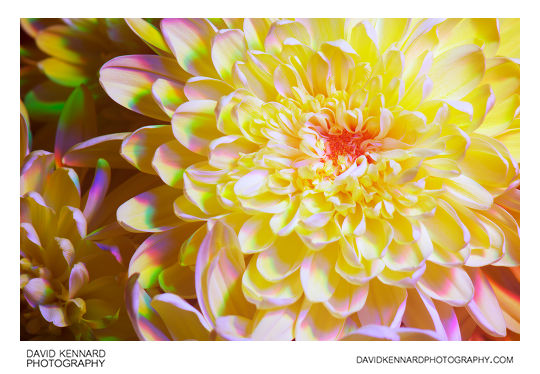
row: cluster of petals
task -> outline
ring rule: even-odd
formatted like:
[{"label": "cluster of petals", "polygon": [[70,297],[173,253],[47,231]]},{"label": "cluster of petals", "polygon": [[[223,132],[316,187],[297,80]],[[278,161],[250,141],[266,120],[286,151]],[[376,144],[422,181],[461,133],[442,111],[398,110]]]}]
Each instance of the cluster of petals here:
[{"label": "cluster of petals", "polygon": [[[21,136],[21,225],[25,244],[21,250],[21,290],[28,305],[56,327],[76,322],[96,329],[86,290],[101,277],[98,269],[90,271],[86,258],[88,247],[112,258],[113,246],[100,251],[101,242],[113,234],[101,229],[88,235],[85,226],[100,215],[98,207],[115,210],[117,223],[104,220],[91,225],[95,229],[105,225],[146,236],[130,258],[124,301],[134,331],[143,340],[470,340],[519,339],[520,191],[520,90],[519,19],[163,19],[160,23],[131,18],[121,24],[130,36],[108,34],[127,54],[107,60],[99,71],[99,83],[110,99],[146,119],[142,128],[113,133],[79,128],[57,134],[54,153],[31,151],[30,137]],[[84,29],[119,30],[115,22],[65,21],[63,26],[26,25],[38,28],[36,39],[51,57],[39,65],[50,81],[72,87],[94,80],[75,69],[88,64],[86,48],[70,55],[54,33],[67,37]],[[109,167],[139,171],[138,185],[114,192],[114,204],[107,204],[99,175],[106,175]],[[76,172],[66,166],[97,169],[83,210]],[[92,96],[85,88],[77,88],[67,101],[84,101]],[[21,114],[21,135],[30,133],[25,114]],[[32,103],[33,89],[24,103]],[[51,269],[50,261],[63,268]],[[121,40],[136,40],[123,46]]]},{"label": "cluster of petals", "polygon": [[[128,201],[118,209],[118,222],[131,231],[156,232],[137,250],[130,267],[132,292],[129,309],[141,337],[187,339],[194,319],[201,326],[193,338],[200,338],[213,331],[225,339],[342,339],[370,325],[431,330],[438,339],[468,339],[479,329],[485,336],[498,337],[519,333],[518,269],[519,255],[519,21],[487,19],[369,20],[319,19],[284,20],[236,19],[222,22],[199,19],[168,19],[161,21],[161,34],[144,40],[162,50],[158,55],[134,55],[115,58],[102,67],[99,80],[108,94],[120,104],[152,118],[171,121],[171,125],[144,126],[123,141],[121,155],[142,171],[159,175],[165,184]],[[198,308],[185,301],[196,297]]]},{"label": "cluster of petals", "polygon": [[124,291],[126,280],[126,264],[136,244],[115,220],[116,203],[115,193],[108,194],[111,180],[111,167],[105,159],[98,158],[93,165],[94,174],[81,167],[76,171],[61,162],[70,142],[77,141],[77,134],[81,129],[74,125],[88,125],[88,121],[81,121],[81,109],[86,107],[84,89],[76,89],[67,104],[56,138],[55,154],[41,149],[32,151],[32,136],[29,113],[21,102],[21,161],[20,184],[20,269],[21,309],[21,339],[60,339],[64,340],[133,339],[134,335],[124,305]]}]

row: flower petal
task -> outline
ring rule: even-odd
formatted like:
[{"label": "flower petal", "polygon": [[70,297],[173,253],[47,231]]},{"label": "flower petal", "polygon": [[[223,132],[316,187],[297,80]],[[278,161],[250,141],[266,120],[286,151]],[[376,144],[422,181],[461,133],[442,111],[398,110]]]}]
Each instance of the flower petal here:
[{"label": "flower petal", "polygon": [[264,40],[271,26],[272,22],[271,20],[262,18],[245,18],[243,24],[242,28],[244,32],[246,41],[249,49],[252,50],[264,50]]},{"label": "flower petal", "polygon": [[332,316],[324,306],[320,303],[313,304],[306,300],[304,300],[297,318],[295,329],[295,339],[300,341],[305,340],[336,340],[339,338],[345,323],[345,319],[339,319]]},{"label": "flower petal", "polygon": [[211,62],[211,41],[217,30],[207,19],[189,19],[164,19],[161,23],[161,29],[164,37],[169,47],[178,60],[178,64],[186,71],[195,76],[217,77],[217,74]]},{"label": "flower petal", "polygon": [[500,29],[499,33],[500,35],[500,44],[497,53],[498,56],[504,56],[519,59],[520,57],[520,19],[514,18],[502,18],[498,20]]},{"label": "flower petal", "polygon": [[126,18],[125,20],[130,29],[155,51],[159,54],[167,55],[172,54],[159,30],[153,25],[149,22],[141,18]]},{"label": "flower petal", "polygon": [[77,294],[77,293],[83,286],[89,282],[89,274],[84,263],[79,263],[74,264],[71,270],[69,281],[69,298],[74,298]]},{"label": "flower petal", "polygon": [[472,317],[483,330],[491,336],[500,337],[506,336],[506,323],[501,309],[489,281],[484,275],[482,270],[477,268],[468,268],[468,273],[473,282],[474,288],[474,295],[471,301],[467,304],[466,308]]},{"label": "flower petal", "polygon": [[461,221],[459,217],[451,205],[443,201],[440,201],[434,215],[423,219],[421,223],[426,227],[432,242],[437,244],[446,250],[454,252],[461,250],[470,241],[470,233],[466,226]]},{"label": "flower petal", "polygon": [[66,25],[54,25],[46,28],[37,34],[36,39],[36,43],[40,50],[51,56],[56,57],[67,62],[78,64],[87,64],[96,63],[98,57],[92,51],[99,49],[98,45],[88,38],[81,38],[74,29],[72,29]]},{"label": "flower petal", "polygon": [[76,208],[80,208],[80,187],[78,175],[76,173],[73,169],[63,168],[57,168],[50,176],[45,184],[43,197],[46,203],[57,212],[59,212],[62,206],[71,206]]},{"label": "flower petal", "polygon": [[155,174],[155,171],[152,166],[152,161],[156,149],[164,143],[174,139],[172,132],[171,126],[165,125],[155,125],[142,127],[132,133],[122,141],[121,152],[123,157],[140,171],[151,174]]},{"label": "flower petal", "polygon": [[242,252],[248,254],[263,251],[270,246],[274,242],[276,235],[271,230],[269,224],[269,217],[263,213],[259,215],[255,215],[247,220],[242,226],[238,234],[238,238]]},{"label": "flower petal", "polygon": [[[262,276],[267,280],[272,282],[279,281],[296,271],[301,265],[307,250],[306,246],[295,233],[285,237],[278,237],[270,246],[257,256],[256,266]],[[256,230],[256,235],[265,236],[260,230]]]},{"label": "flower petal", "polygon": [[180,192],[166,185],[152,189],[136,196],[127,201],[118,208],[117,214],[117,218],[119,222],[126,230],[134,232],[159,232],[168,230],[177,226],[181,223],[174,213],[174,208],[173,204]]},{"label": "flower petal", "polygon": [[103,202],[109,186],[111,175],[110,167],[107,161],[100,158],[97,163],[94,178],[89,190],[83,213],[87,221],[90,221]]},{"label": "flower petal", "polygon": [[163,111],[165,113],[171,118],[176,110],[183,102],[187,101],[184,92],[184,85],[175,81],[159,78],[152,83],[152,95],[154,99]]},{"label": "flower petal", "polygon": [[174,264],[164,269],[159,275],[159,282],[160,288],[166,292],[170,292],[187,299],[192,299],[196,297],[195,284],[195,273],[189,266],[183,266],[178,263],[174,263]]},{"label": "flower petal", "polygon": [[366,232],[361,235],[356,237],[356,244],[358,249],[362,256],[369,260],[383,256],[392,240],[393,234],[393,229],[387,221],[367,218],[366,221]]},{"label": "flower petal", "polygon": [[47,305],[40,305],[39,308],[42,315],[45,320],[52,323],[58,327],[66,327],[68,324],[66,320],[65,312],[61,305],[55,304],[49,304]]},{"label": "flower petal", "polygon": [[42,194],[45,182],[54,169],[54,154],[42,150],[31,152],[27,157],[22,167],[20,174],[20,195],[23,195],[31,191]]},{"label": "flower petal", "polygon": [[63,86],[74,87],[78,87],[89,82],[92,76],[92,74],[83,66],[63,61],[63,60],[54,57],[41,60],[38,64],[39,67],[48,78],[53,82]]},{"label": "flower petal", "polygon": [[214,37],[212,41],[211,56],[215,69],[224,81],[231,82],[232,70],[233,64],[237,61],[243,59],[247,51],[247,47],[244,34],[241,30],[235,29],[227,29],[225,30],[219,30]]},{"label": "flower petal", "polygon": [[410,24],[410,20],[405,18],[382,18],[377,20],[375,28],[377,32],[379,47],[379,49],[383,54],[389,46],[393,43],[399,43],[401,39],[406,32]]},{"label": "flower petal", "polygon": [[258,271],[256,265],[257,260],[255,255],[250,261],[243,275],[242,282],[242,289],[247,300],[256,305],[258,309],[269,309],[294,304],[302,295],[302,286],[299,271],[295,272],[288,277],[277,282],[268,282]]},{"label": "flower petal", "polygon": [[367,283],[363,285],[355,285],[342,278],[341,277],[332,296],[328,300],[324,302],[325,307],[329,310],[332,315],[339,318],[345,318],[352,314],[357,312],[363,308],[367,299],[369,287]]},{"label": "flower petal", "polygon": [[462,45],[449,50],[438,56],[434,59],[433,64],[429,72],[429,76],[433,81],[433,89],[429,98],[440,99],[458,100],[466,95],[480,83],[484,74],[485,66],[485,61],[482,49],[475,45]]},{"label": "flower petal", "polygon": [[493,197],[487,190],[474,180],[464,175],[461,175],[457,177],[447,178],[443,187],[446,192],[445,195],[454,200],[470,208],[484,210],[490,208],[493,202]]},{"label": "flower petal", "polygon": [[229,85],[222,80],[204,77],[191,77],[186,83],[184,87],[184,94],[190,101],[201,100],[213,100],[217,101],[231,93],[233,91],[233,87]]},{"label": "flower petal", "polygon": [[330,245],[319,251],[313,252],[306,257],[303,262],[300,269],[300,276],[305,295],[307,299],[313,302],[323,302],[329,299],[334,292],[339,282],[340,277],[334,270],[338,255],[337,245]]},{"label": "flower petal", "polygon": [[405,310],[407,295],[407,291],[403,288],[385,285],[375,278],[369,282],[369,289],[366,301],[364,306],[358,313],[359,320],[364,325],[375,324],[384,325],[392,327],[399,327],[401,323],[402,317]]},{"label": "flower petal", "polygon": [[428,261],[425,272],[422,277],[418,282],[419,289],[429,296],[437,300],[440,300],[452,306],[464,306],[470,302],[474,294],[474,287],[472,281],[464,270],[459,267],[445,267]]},{"label": "flower petal", "polygon": [[23,290],[23,294],[28,303],[34,308],[39,305],[48,304],[55,300],[55,293],[50,282],[48,280],[41,278],[33,278],[24,286]]},{"label": "flower petal", "polygon": [[244,259],[240,250],[236,234],[232,228],[218,221],[208,231],[200,247],[195,268],[196,291],[201,309],[206,318],[214,323],[219,316],[234,315],[249,317],[253,314],[253,306],[247,302],[242,292],[242,286],[241,279],[245,269]]},{"label": "flower petal", "polygon": [[159,146],[155,151],[152,161],[152,166],[153,168],[164,182],[174,188],[182,188],[183,184],[183,175],[186,168],[191,165],[204,160],[201,156],[192,152],[186,148],[176,140],[171,140]]},{"label": "flower petal", "polygon": [[100,83],[109,96],[119,104],[138,113],[161,120],[168,121],[169,117],[156,102],[152,94],[152,85],[159,79],[171,80],[175,83],[184,83],[188,76],[178,65],[173,59],[154,55],[132,55],[130,56],[122,56],[114,58],[103,65],[100,71]]},{"label": "flower petal", "polygon": [[505,131],[497,136],[496,139],[500,141],[508,150],[513,158],[519,163],[520,161],[520,129],[518,128],[516,129],[512,129]]},{"label": "flower petal", "polygon": [[157,286],[160,273],[166,268],[176,263],[178,258],[181,245],[193,232],[200,224],[194,223],[185,223],[176,228],[162,232],[150,235],[137,249],[130,260],[129,269],[129,276],[136,273],[139,274],[138,281],[142,288],[149,289]]},{"label": "flower petal", "polygon": [[126,308],[133,327],[140,340],[166,341],[171,340],[167,329],[159,315],[151,305],[151,298],[141,287],[137,279],[139,274],[132,274],[127,281],[125,292]]},{"label": "flower petal", "polygon": [[259,310],[255,313],[252,324],[251,340],[277,341],[289,341],[293,339],[294,335],[294,326],[296,322],[297,315],[301,304],[299,302],[283,308],[278,308],[270,310]]},{"label": "flower petal", "polygon": [[483,213],[486,217],[500,229],[504,235],[504,256],[494,264],[498,266],[518,266],[520,263],[520,230],[518,224],[512,215],[495,203],[491,209]]},{"label": "flower petal", "polygon": [[172,119],[173,133],[180,143],[193,152],[206,156],[209,152],[209,145],[212,140],[221,136],[216,126],[216,120],[214,112],[216,107],[216,102],[211,100],[198,100],[194,101],[189,101],[179,106]]},{"label": "flower petal", "polygon": [[94,168],[100,158],[105,159],[112,168],[132,169],[132,167],[120,154],[120,149],[122,142],[130,133],[117,133],[96,137],[75,145],[68,150],[62,159],[64,165],[75,167],[85,167]]},{"label": "flower petal", "polygon": [[200,312],[179,296],[169,293],[164,293],[155,296],[150,303],[162,319],[169,332],[174,340],[210,340],[210,332],[212,329],[210,325],[204,318]]},{"label": "flower petal", "polygon": [[283,42],[289,38],[293,38],[306,45],[310,45],[311,38],[307,30],[300,22],[288,20],[279,20],[272,24],[264,40],[264,47],[267,52],[276,55],[280,52],[283,47]]}]

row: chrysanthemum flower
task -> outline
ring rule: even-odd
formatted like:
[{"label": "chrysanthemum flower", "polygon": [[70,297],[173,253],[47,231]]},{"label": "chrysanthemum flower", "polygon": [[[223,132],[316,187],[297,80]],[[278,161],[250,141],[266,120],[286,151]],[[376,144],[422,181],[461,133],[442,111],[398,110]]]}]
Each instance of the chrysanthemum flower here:
[{"label": "chrysanthemum flower", "polygon": [[139,129],[123,141],[122,156],[142,171],[159,175],[165,184],[128,201],[118,209],[118,221],[129,230],[155,233],[140,247],[131,262],[130,272],[141,274],[137,285],[132,285],[131,318],[142,338],[208,338],[208,330],[225,339],[323,339],[362,338],[368,326],[430,330],[439,339],[469,339],[478,328],[493,338],[519,334],[519,20],[482,19],[418,20],[394,19],[368,20],[319,19],[283,20],[244,19],[221,22],[198,19],[169,19],[161,22],[163,39],[176,60],[166,54],[117,57],[102,66],[100,81],[107,93],[121,105],[158,120],[171,119],[172,126],[150,126]]},{"label": "chrysanthemum flower", "polygon": [[143,30],[155,27],[150,23],[142,19],[127,20],[110,18],[94,19],[41,19],[21,19],[21,27],[24,31],[21,35],[21,98],[25,104],[32,123],[35,145],[39,149],[51,150],[54,143],[54,135],[59,117],[69,97],[76,88],[84,84],[88,90],[96,108],[98,135],[124,131],[132,131],[141,126],[140,122],[133,125],[140,117],[114,103],[103,91],[98,83],[99,69],[103,63],[114,57],[128,53],[148,53],[152,51],[131,29],[135,28]]},{"label": "chrysanthemum flower", "polygon": [[[66,145],[75,139],[76,126],[68,126],[58,132],[57,155],[41,150],[30,152],[30,142],[28,117],[24,107],[21,103],[21,153],[22,161],[20,183],[21,207],[21,248],[20,252],[21,296],[21,339],[133,339],[134,335],[124,307],[123,298],[127,262],[139,242],[119,226],[114,219],[115,208],[121,200],[129,196],[131,189],[123,185],[108,194],[111,177],[110,164],[104,159],[97,159],[93,178],[85,169],[79,169],[80,175],[86,176],[82,189],[77,172],[62,165],[61,160]],[[72,103],[81,100],[82,91],[77,91],[67,107],[72,110],[70,119],[78,119],[78,125],[87,124],[76,110],[78,105]],[[66,125],[72,125],[65,114]]]}]

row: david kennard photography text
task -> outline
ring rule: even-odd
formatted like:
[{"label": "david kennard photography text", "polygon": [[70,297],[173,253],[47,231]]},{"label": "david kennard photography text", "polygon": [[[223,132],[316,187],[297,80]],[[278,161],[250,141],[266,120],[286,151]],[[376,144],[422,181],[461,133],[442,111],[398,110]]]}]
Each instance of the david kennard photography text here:
[{"label": "david kennard photography text", "polygon": [[26,366],[29,367],[104,367],[106,352],[102,349],[85,350],[81,349],[62,349],[56,350],[52,349],[42,350],[37,350],[27,349],[27,353],[26,355],[27,361]]}]

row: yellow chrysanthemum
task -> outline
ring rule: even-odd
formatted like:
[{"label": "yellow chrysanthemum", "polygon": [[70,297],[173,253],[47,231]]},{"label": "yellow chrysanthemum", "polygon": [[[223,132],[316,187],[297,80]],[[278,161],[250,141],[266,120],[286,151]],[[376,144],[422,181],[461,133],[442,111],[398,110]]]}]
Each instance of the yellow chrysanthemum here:
[{"label": "yellow chrysanthemum", "polygon": [[[120,104],[156,119],[171,120],[172,126],[150,126],[139,129],[123,141],[122,156],[143,172],[158,174],[165,184],[128,201],[118,209],[118,221],[131,231],[156,232],[142,245],[132,260],[130,273],[140,273],[138,285],[132,284],[131,317],[142,338],[157,338],[207,338],[213,329],[224,339],[335,339],[374,336],[364,332],[375,325],[398,328],[432,330],[438,339],[468,339],[477,324],[488,336],[501,337],[519,332],[519,301],[515,301],[515,274],[503,267],[519,267],[519,20],[482,19],[418,20],[396,19],[366,20],[323,19],[275,20],[254,19],[217,21],[197,19],[162,20],[160,34],[145,42],[167,44],[160,55],[122,56],[103,65],[100,80],[107,93]],[[476,323],[471,330],[459,323],[470,315]],[[184,301],[196,297],[198,309]],[[199,330],[186,326],[198,321]]]},{"label": "yellow chrysanthemum", "polygon": [[[110,213],[114,213],[114,200],[106,196],[110,180],[110,166],[103,158],[98,160],[93,181],[82,193],[77,173],[72,169],[55,165],[55,154],[41,150],[30,152],[28,132],[21,132],[21,154],[22,160],[20,181],[21,211],[20,287],[21,291],[21,340],[34,339],[130,339],[134,336],[125,311],[123,300],[126,267],[122,262],[129,257],[136,246],[116,222],[110,220]],[[21,129],[28,129],[28,120],[25,108],[21,104]],[[104,201],[108,208],[101,208]]]}]

